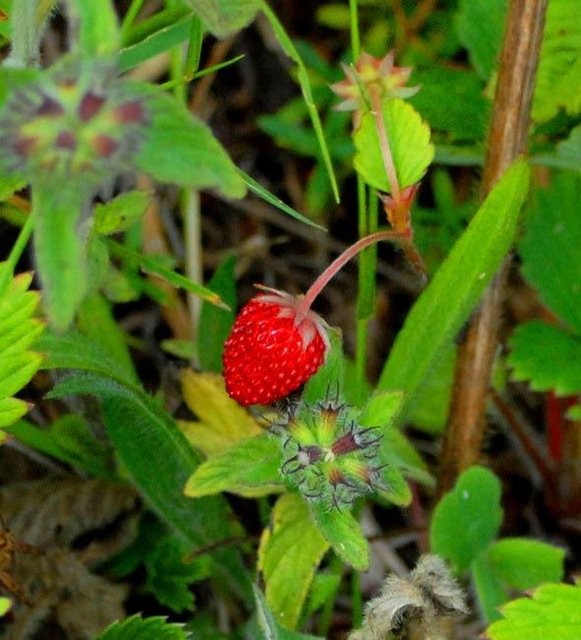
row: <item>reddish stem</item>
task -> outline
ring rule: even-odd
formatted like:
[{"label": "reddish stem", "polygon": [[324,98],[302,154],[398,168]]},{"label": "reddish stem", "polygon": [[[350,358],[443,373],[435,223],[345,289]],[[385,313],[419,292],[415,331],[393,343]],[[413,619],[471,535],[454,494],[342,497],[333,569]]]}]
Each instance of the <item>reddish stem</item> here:
[{"label": "reddish stem", "polygon": [[316,298],[335,274],[350,260],[358,253],[364,249],[378,242],[385,240],[404,240],[408,239],[408,235],[397,231],[390,230],[377,232],[364,237],[349,247],[330,264],[319,276],[311,286],[305,295],[299,306],[297,311],[299,315],[307,313]]},{"label": "reddish stem", "polygon": [[392,197],[395,203],[399,203],[400,199],[400,187],[390,146],[389,139],[383,116],[381,101],[379,93],[373,86],[369,92],[370,96],[372,111],[374,115],[380,146],[381,153]]}]

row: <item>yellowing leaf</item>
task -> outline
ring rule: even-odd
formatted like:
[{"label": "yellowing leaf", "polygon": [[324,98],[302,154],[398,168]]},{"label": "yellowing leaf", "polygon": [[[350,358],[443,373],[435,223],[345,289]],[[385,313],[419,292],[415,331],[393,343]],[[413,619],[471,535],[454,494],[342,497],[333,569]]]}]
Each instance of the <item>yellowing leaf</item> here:
[{"label": "yellowing leaf", "polygon": [[290,629],[295,628],[299,620],[300,614],[317,568],[330,545],[315,527],[305,501],[295,494],[284,494],[277,502],[272,513],[272,526],[264,531],[260,544],[258,555],[258,569],[262,572],[265,582],[265,590],[266,600],[278,622]]},{"label": "yellowing leaf", "polygon": [[191,370],[185,370],[181,377],[182,393],[186,403],[199,419],[199,422],[187,422],[183,421],[179,423],[180,428],[191,444],[208,456],[215,455],[222,452],[226,448],[239,441],[259,434],[263,431],[255,420],[250,414],[227,395],[221,375],[206,373],[197,373]]}]

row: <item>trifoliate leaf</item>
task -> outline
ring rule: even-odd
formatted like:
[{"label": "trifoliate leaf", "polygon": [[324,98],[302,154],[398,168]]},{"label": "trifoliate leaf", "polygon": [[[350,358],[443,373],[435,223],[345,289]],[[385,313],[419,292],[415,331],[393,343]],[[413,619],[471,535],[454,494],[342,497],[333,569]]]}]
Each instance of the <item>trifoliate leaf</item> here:
[{"label": "trifoliate leaf", "polygon": [[538,391],[554,390],[558,395],[570,395],[581,391],[581,336],[576,336],[537,320],[533,320],[517,327],[509,340],[510,352],[507,362],[513,369],[512,379],[529,381],[533,390]]},{"label": "trifoliate leaf", "polygon": [[548,583],[535,590],[530,598],[521,598],[513,601],[502,607],[501,612],[504,618],[492,624],[486,631],[486,637],[492,640],[547,640],[578,640],[581,636],[581,585],[574,586],[566,584],[552,584]]},{"label": "trifoliate leaf", "polygon": [[581,261],[579,257],[579,247],[581,247],[581,216],[579,216],[579,194],[581,190],[581,175],[570,172],[560,172],[554,176],[548,190],[537,190],[533,207],[525,221],[526,232],[519,246],[519,251],[523,261],[522,271],[529,282],[537,288],[543,302],[577,333],[581,335]]},{"label": "trifoliate leaf", "polygon": [[430,546],[435,553],[450,561],[458,572],[465,571],[480,553],[487,548],[497,534],[502,520],[502,510],[500,504],[501,487],[499,481],[494,474],[483,467],[474,466],[462,473],[451,491],[444,495],[436,507],[432,518],[430,530]]},{"label": "trifoliate leaf", "polygon": [[142,618],[138,615],[135,615],[122,622],[115,622],[96,638],[96,640],[187,640],[187,636],[183,629],[183,624],[168,623],[166,619],[161,617]]},{"label": "trifoliate leaf", "polygon": [[262,573],[266,585],[265,596],[277,622],[290,629],[296,627],[312,581],[317,568],[328,548],[329,544],[315,526],[308,508],[304,500],[296,494],[286,494],[279,498],[272,512],[272,525],[263,532],[258,555],[258,568]]},{"label": "trifoliate leaf", "polygon": [[456,28],[460,41],[468,49],[471,63],[483,79],[488,80],[496,67],[501,47],[508,4],[507,0],[480,0],[476,3],[472,0],[460,0],[456,23]]},{"label": "trifoliate leaf", "polygon": [[581,112],[581,91],[578,80],[581,75],[581,22],[579,18],[579,4],[577,0],[551,0],[548,5],[532,110],[532,118],[539,123],[552,119],[561,107],[572,116]]},{"label": "trifoliate leaf", "polygon": [[565,553],[563,549],[535,540],[519,538],[504,538],[491,546],[487,551],[488,559],[496,575],[504,582],[513,587],[523,590],[530,589],[546,582],[558,582],[562,580],[564,569],[563,565]]},{"label": "trifoliate leaf", "polygon": [[[400,99],[390,99],[382,106],[382,113],[399,182],[401,188],[415,184],[421,179],[434,156],[434,147],[430,142],[430,129],[418,113],[412,106]],[[361,124],[354,137],[357,152],[354,160],[355,168],[369,185],[384,192],[391,192],[382,155],[374,116],[370,111],[363,115]]]}]

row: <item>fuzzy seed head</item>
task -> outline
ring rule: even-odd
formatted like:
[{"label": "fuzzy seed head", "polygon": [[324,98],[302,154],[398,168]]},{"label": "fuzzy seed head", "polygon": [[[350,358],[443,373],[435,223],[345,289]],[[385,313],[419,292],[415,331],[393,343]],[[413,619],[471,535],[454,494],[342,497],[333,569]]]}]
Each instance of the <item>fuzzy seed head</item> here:
[{"label": "fuzzy seed head", "polygon": [[223,360],[223,373],[228,394],[243,406],[255,404],[269,404],[286,397],[307,381],[324,362],[328,347],[328,341],[322,319],[312,312],[301,314],[298,309],[301,300],[278,291],[267,294],[258,295],[245,305],[236,319],[229,337],[225,342]]}]

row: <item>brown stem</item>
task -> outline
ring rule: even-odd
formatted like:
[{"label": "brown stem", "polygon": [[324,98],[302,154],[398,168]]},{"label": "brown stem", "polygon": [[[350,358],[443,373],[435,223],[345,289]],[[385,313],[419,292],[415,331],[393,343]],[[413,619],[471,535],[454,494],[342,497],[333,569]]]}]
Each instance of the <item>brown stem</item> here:
[{"label": "brown stem", "polygon": [[[481,191],[481,197],[486,196],[512,161],[526,150],[531,103],[547,4],[547,0],[511,0],[507,20],[500,62]],[[473,317],[464,341],[459,349],[450,419],[445,433],[438,490],[440,494],[452,486],[458,474],[478,460],[484,432],[484,414],[494,356],[497,346],[504,286],[508,267],[508,259],[494,279],[484,297],[480,307]]]}]

